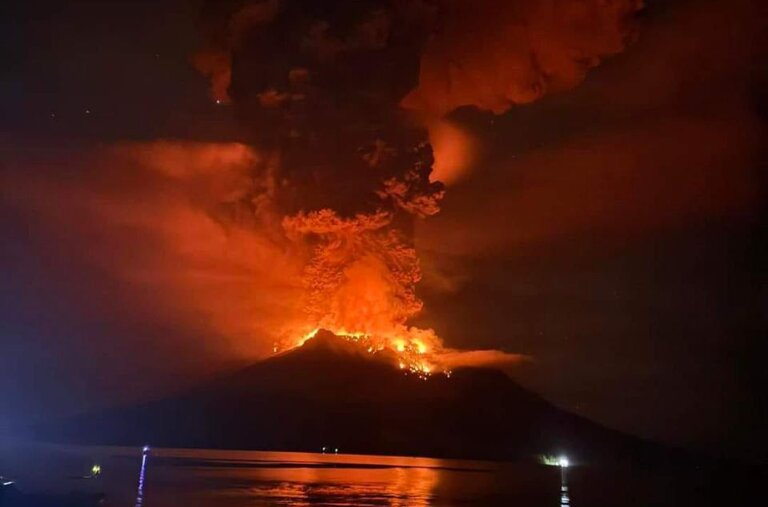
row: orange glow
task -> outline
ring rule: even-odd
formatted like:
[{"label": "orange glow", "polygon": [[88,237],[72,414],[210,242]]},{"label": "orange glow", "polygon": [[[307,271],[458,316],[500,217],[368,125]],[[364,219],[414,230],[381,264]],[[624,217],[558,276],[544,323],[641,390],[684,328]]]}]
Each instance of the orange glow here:
[{"label": "orange glow", "polygon": [[213,100],[220,104],[230,102],[228,91],[231,81],[231,56],[228,52],[213,50],[201,51],[193,56],[192,62],[197,70],[210,79],[211,83],[210,95]]},{"label": "orange glow", "polygon": [[[170,459],[203,460],[211,459],[229,463],[263,463],[268,466],[234,466],[226,470],[230,477],[245,484],[259,484],[258,488],[254,487],[244,488],[242,501],[250,505],[263,505],[263,501],[279,499],[282,505],[305,507],[324,505],[350,506],[355,505],[378,505],[389,507],[428,507],[434,504],[435,490],[442,475],[450,478],[456,468],[481,472],[494,469],[491,464],[481,462],[441,460],[429,458],[378,456],[343,454],[344,448],[337,454],[320,454],[297,452],[277,452],[180,449],[163,449],[163,455]],[[222,501],[218,505],[233,505],[238,504]],[[364,500],[360,503],[354,502],[357,498]],[[487,474],[474,474],[482,477]]]},{"label": "orange glow", "polygon": [[302,346],[323,329],[358,345],[369,354],[383,353],[394,358],[393,364],[406,372],[425,379],[434,372],[450,373],[451,368],[466,364],[479,365],[488,360],[488,365],[513,364],[519,357],[496,351],[473,354],[445,348],[433,329],[420,329],[407,324],[423,307],[414,289],[421,278],[420,264],[414,247],[393,225],[392,213],[381,211],[344,218],[329,209],[285,217],[282,223],[289,239],[304,248],[303,294],[302,298],[303,316],[288,322],[277,348],[278,353]]},{"label": "orange glow", "polygon": [[[337,336],[351,342],[361,345],[361,348],[371,354],[376,354],[384,351],[388,351],[395,354],[397,365],[401,370],[406,370],[421,377],[425,377],[435,371],[449,372],[446,368],[433,363],[433,359],[427,355],[427,347],[423,342],[423,338],[414,338],[410,336],[378,336],[357,332],[350,332],[342,329],[338,329],[332,332]],[[287,342],[282,349],[275,349],[280,352],[302,346],[318,334],[321,328],[315,328],[310,331],[299,336],[293,343]],[[412,328],[402,331],[417,336],[428,332]],[[437,337],[433,334],[435,342],[439,344]]]},{"label": "orange glow", "polygon": [[434,181],[440,181],[447,185],[451,185],[464,177],[477,154],[477,142],[467,131],[456,124],[442,119],[433,121],[427,121],[430,142],[433,148],[435,161],[430,178]]},{"label": "orange glow", "polygon": [[[395,224],[395,211],[379,211],[344,219],[330,209],[285,216],[274,202],[275,176],[266,157],[241,143],[156,142],[119,144],[92,152],[77,162],[88,177],[79,182],[36,179],[32,170],[26,178],[13,181],[15,204],[29,207],[42,217],[52,236],[75,248],[66,255],[81,256],[122,282],[128,303],[123,305],[145,320],[167,322],[186,336],[206,337],[188,344],[191,353],[201,346],[211,358],[252,360],[301,346],[323,328],[356,343],[367,353],[391,357],[393,366],[421,378],[462,365],[462,353],[445,348],[434,330],[412,327],[407,322],[421,311],[422,303],[414,291],[422,276],[414,244]],[[72,237],[83,238],[88,244],[70,242]]]},{"label": "orange glow", "polygon": [[369,214],[360,214],[350,218],[341,218],[331,209],[285,217],[283,224],[289,238],[305,248],[304,288],[303,303],[304,316],[296,326],[287,328],[278,350],[285,350],[301,345],[315,336],[319,329],[326,329],[359,345],[372,355],[388,349],[403,364],[401,368],[422,376],[437,369],[430,352],[442,350],[442,344],[433,330],[408,326],[406,322],[421,310],[422,302],[415,294],[415,287],[421,277],[420,265],[414,247],[392,223],[394,219],[392,213],[380,211]]},{"label": "orange glow", "polygon": [[17,206],[41,217],[41,227],[63,254],[99,268],[121,282],[121,296],[127,299],[116,306],[138,320],[164,322],[182,336],[199,336],[197,341],[187,343],[189,353],[206,354],[213,359],[252,360],[270,353],[287,322],[295,323],[300,315],[301,279],[301,257],[287,254],[279,220],[268,198],[250,201],[246,217],[240,204],[244,196],[270,188],[271,182],[259,153],[243,144],[158,141],[118,144],[95,150],[71,161],[84,176],[78,180],[36,177],[43,171],[31,171],[9,183],[15,191]]},{"label": "orange glow", "polygon": [[576,86],[585,78],[587,71],[608,57],[621,52],[634,37],[633,17],[643,6],[642,0],[584,0],[576,2],[524,2],[472,1],[462,0],[442,3],[445,9],[441,29],[430,38],[421,56],[418,85],[404,100],[405,107],[441,117],[462,106],[470,106],[500,114],[517,104],[526,104],[539,99],[549,93],[567,90]]}]

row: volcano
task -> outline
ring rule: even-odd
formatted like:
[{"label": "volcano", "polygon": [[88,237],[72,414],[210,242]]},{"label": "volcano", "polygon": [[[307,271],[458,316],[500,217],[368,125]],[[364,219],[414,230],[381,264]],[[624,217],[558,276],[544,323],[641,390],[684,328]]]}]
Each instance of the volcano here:
[{"label": "volcano", "polygon": [[271,450],[321,451],[324,447],[346,453],[429,456],[462,458],[517,459],[536,455],[565,453],[589,460],[612,460],[655,456],[661,448],[601,426],[556,407],[539,396],[523,388],[501,371],[483,368],[459,368],[449,375],[435,374],[425,378],[397,368],[394,358],[384,353],[372,355],[358,345],[324,330],[304,345],[175,396],[134,406],[112,409],[41,425],[34,430],[38,438],[75,443],[122,445],[141,445],[148,442],[163,447],[224,448]]}]

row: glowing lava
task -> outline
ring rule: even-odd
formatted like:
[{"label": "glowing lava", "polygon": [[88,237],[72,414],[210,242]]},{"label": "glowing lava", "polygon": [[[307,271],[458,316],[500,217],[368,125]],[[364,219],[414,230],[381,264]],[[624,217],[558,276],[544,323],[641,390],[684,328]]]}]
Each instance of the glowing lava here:
[{"label": "glowing lava", "polygon": [[[342,329],[331,332],[336,336],[358,345],[362,349],[371,354],[375,354],[387,351],[395,355],[398,368],[412,374],[416,374],[421,378],[425,379],[434,372],[438,371],[450,375],[450,371],[446,368],[440,366],[433,356],[433,350],[422,339],[415,337],[405,337],[399,336],[381,337],[359,332],[350,332]],[[315,328],[296,339],[293,344],[282,348],[275,346],[275,352],[280,352],[302,346],[317,335],[322,328]],[[414,329],[418,333],[425,333],[421,330]]]}]

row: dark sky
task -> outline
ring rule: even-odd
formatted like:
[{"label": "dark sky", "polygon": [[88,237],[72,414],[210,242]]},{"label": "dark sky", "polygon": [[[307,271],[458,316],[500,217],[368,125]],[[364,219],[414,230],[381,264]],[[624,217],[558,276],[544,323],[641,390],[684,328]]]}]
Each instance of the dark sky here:
[{"label": "dark sky", "polygon": [[[766,97],[765,40],[758,40],[760,14],[749,2],[651,0],[638,20],[639,40],[592,71],[582,85],[499,115],[463,109],[451,117],[474,138],[478,153],[466,174],[450,187],[440,215],[418,225],[416,237],[426,274],[419,290],[426,304],[418,323],[433,326],[450,347],[497,348],[532,357],[513,371],[514,377],[558,404],[613,427],[652,438],[727,453],[767,457],[760,431],[767,419],[763,384],[766,328],[764,185]],[[71,209],[79,188],[121,169],[89,154],[117,143],[163,139],[234,141],[244,138],[229,106],[218,106],[209,99],[208,84],[190,65],[190,56],[199,46],[200,2],[170,1],[7,1],[0,9],[0,185],[0,345],[1,425],[165,392],[226,366],[234,358],[208,339],[208,331],[183,304],[154,307],[152,294],[114,277],[107,258],[157,245],[131,231],[134,223],[111,224],[125,229],[124,241],[108,241],[105,227],[88,227],[89,216],[78,215],[78,226],[69,230],[66,221],[51,227],[47,209]],[[41,191],[19,190],[19,180],[45,182]],[[153,201],[142,192],[128,200],[138,208]]]}]

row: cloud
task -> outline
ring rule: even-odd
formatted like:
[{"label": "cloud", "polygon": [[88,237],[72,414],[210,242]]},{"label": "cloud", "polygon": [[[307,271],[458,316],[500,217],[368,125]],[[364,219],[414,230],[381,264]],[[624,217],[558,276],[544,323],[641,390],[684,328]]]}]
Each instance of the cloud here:
[{"label": "cloud", "polygon": [[505,2],[453,0],[441,1],[441,15],[436,29],[425,48],[421,60],[418,86],[404,101],[405,107],[441,116],[463,106],[472,106],[499,114],[518,104],[530,103],[550,93],[570,89],[581,82],[589,69],[598,65],[602,59],[622,51],[634,35],[632,19],[643,3],[639,0],[592,0],[575,2],[564,0],[510,1]]},{"label": "cloud", "polygon": [[508,353],[497,350],[477,350],[463,351],[453,350],[440,354],[439,359],[440,363],[445,365],[449,368],[471,367],[492,368],[505,370],[520,364],[532,360],[527,355]]},{"label": "cloud", "polygon": [[450,191],[441,215],[419,227],[419,246],[429,251],[466,255],[501,254],[546,247],[575,236],[638,238],[715,218],[748,216],[756,211],[760,189],[754,169],[761,147],[760,139],[764,127],[752,109],[750,63],[752,34],[748,10],[727,8],[723,3],[708,2],[660,12],[643,30],[640,42],[599,72],[577,90],[514,109],[486,129],[496,137],[485,136],[487,155],[471,177]]},{"label": "cloud", "polygon": [[[30,233],[39,239],[40,248],[56,250],[66,263],[91,266],[122,286],[117,307],[111,310],[126,319],[151,319],[175,330],[168,339],[175,342],[180,336],[196,337],[209,343],[186,343],[180,353],[185,356],[207,348],[220,357],[244,359],[266,354],[299,307],[301,263],[280,236],[280,220],[270,207],[269,195],[270,179],[258,154],[242,144],[159,141],[144,143],[123,143],[74,155],[60,152],[51,160],[24,160],[4,173],[7,191],[3,198],[35,224]],[[86,300],[98,299],[99,287],[69,287],[69,291]],[[111,329],[106,328],[98,339],[107,339]]]}]

